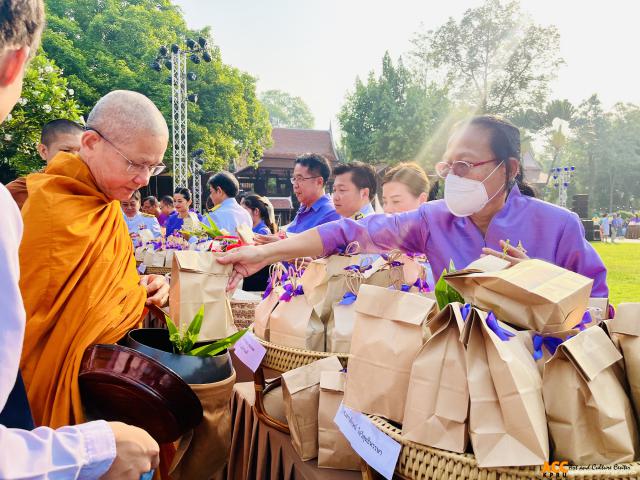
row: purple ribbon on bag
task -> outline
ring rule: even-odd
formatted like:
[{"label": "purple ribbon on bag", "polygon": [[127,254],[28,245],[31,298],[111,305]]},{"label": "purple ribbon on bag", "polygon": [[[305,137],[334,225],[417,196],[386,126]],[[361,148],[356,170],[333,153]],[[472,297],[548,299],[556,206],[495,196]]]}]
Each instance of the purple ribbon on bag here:
[{"label": "purple ribbon on bag", "polygon": [[493,312],[489,312],[489,313],[486,319],[486,323],[489,328],[496,334],[501,341],[508,341],[510,337],[516,336],[511,332],[503,328],[499,325],[498,321]]},{"label": "purple ribbon on bag", "polygon": [[584,312],[581,322],[573,327],[575,329],[582,331],[586,330],[588,324],[592,322],[592,319],[591,314],[588,310]]},{"label": "purple ribbon on bag", "polygon": [[471,311],[471,305],[467,303],[461,309],[461,314],[464,321],[466,321]]},{"label": "purple ribbon on bag", "polygon": [[358,272],[362,273],[366,271],[371,269],[373,267],[370,264],[365,266],[356,265],[354,264],[355,265],[350,265],[344,268],[345,271]]},{"label": "purple ribbon on bag", "polygon": [[533,356],[534,360],[539,360],[543,357],[543,353],[542,349],[543,345],[547,350],[553,357],[559,345],[563,343],[563,340],[560,338],[549,336],[544,337],[536,333],[533,337],[533,349],[534,347]]},{"label": "purple ribbon on bag", "polygon": [[298,285],[295,289],[292,284],[289,283],[283,286],[285,291],[281,297],[280,296],[280,301],[289,302],[292,298],[292,297],[304,294],[302,285]]},{"label": "purple ribbon on bag", "polygon": [[160,250],[162,246],[162,242],[160,241],[153,241],[151,244],[154,250]]},{"label": "purple ribbon on bag", "polygon": [[422,279],[423,278],[419,278],[414,282],[413,286],[417,287],[419,292],[423,292],[424,293],[429,292],[431,291],[426,280]]},{"label": "purple ribbon on bag", "polygon": [[350,305],[354,303],[357,298],[357,296],[352,292],[346,292],[343,297],[342,300],[337,304],[342,305]]},{"label": "purple ribbon on bag", "polygon": [[264,300],[270,295],[273,290],[273,285],[270,277],[265,290],[262,296],[263,301]]}]

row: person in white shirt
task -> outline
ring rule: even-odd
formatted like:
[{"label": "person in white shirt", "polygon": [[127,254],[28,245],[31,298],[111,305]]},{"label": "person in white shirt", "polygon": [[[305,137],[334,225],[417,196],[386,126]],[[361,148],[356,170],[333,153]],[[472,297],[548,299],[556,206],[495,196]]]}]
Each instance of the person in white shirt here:
[{"label": "person in white shirt", "polygon": [[[159,460],[159,446],[144,430],[117,422],[106,422],[101,420],[54,430],[47,427],[39,427],[32,431],[18,429],[0,425],[0,478],[4,480],[24,479],[41,480],[53,478],[76,479],[114,479],[137,480],[143,474],[157,467]],[[20,274],[19,269],[18,250],[22,235],[22,221],[19,210],[6,188],[0,183],[0,210],[6,220],[0,230],[0,311],[4,312],[0,333],[0,411],[4,409],[17,378],[25,327],[25,312],[18,284]],[[44,8],[42,0],[0,0],[0,123],[5,120],[21,94],[24,75],[30,54],[37,50],[44,22]]]},{"label": "person in white shirt", "polygon": [[238,236],[237,229],[239,225],[244,224],[250,228],[254,225],[249,213],[235,200],[239,192],[239,182],[233,174],[224,171],[215,174],[209,179],[208,184],[210,192],[210,198],[213,202],[214,206],[204,218],[204,223],[209,224],[209,216],[219,229],[224,229],[231,235]]}]

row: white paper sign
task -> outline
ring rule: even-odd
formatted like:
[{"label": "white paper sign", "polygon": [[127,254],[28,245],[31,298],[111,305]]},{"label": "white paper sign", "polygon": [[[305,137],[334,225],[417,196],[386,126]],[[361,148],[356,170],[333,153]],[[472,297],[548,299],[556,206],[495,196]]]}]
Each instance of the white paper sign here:
[{"label": "white paper sign", "polygon": [[400,444],[381,431],[364,415],[341,404],[334,419],[341,432],[347,439],[353,448],[365,461],[369,465],[389,480],[392,479],[401,448]]},{"label": "white paper sign", "polygon": [[257,370],[266,353],[266,348],[256,340],[255,336],[251,333],[247,332],[236,342],[234,352],[238,359],[254,372]]}]

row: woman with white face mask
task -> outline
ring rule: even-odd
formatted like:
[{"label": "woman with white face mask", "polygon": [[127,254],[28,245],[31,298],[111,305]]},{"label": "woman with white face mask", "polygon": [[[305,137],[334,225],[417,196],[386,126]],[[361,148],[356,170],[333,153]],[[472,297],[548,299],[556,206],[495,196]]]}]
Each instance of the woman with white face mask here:
[{"label": "woman with white face mask", "polygon": [[297,257],[330,255],[356,240],[364,253],[377,253],[397,249],[410,253],[418,252],[426,254],[432,265],[434,274],[439,275],[453,261],[457,268],[463,268],[483,254],[503,255],[502,250],[506,249],[506,258],[515,263],[529,257],[544,260],[594,279],[592,297],[607,297],[606,269],[601,259],[584,237],[584,230],[577,215],[563,208],[534,198],[532,189],[523,183],[520,162],[520,135],[518,129],[506,121],[490,116],[478,116],[456,126],[449,140],[444,158],[437,166],[437,173],[445,179],[444,199],[422,204],[417,210],[395,215],[373,215],[357,222],[347,219],[331,222],[289,239],[262,247],[249,247],[233,250],[220,263],[233,263],[235,272],[232,284],[270,263]]}]

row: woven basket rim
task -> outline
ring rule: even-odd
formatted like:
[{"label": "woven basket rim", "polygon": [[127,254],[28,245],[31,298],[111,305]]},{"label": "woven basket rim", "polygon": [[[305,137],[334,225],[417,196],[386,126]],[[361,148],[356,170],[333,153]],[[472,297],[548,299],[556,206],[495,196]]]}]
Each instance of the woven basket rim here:
[{"label": "woven basket rim", "polygon": [[[275,344],[265,340],[255,335],[257,339],[263,346],[269,350],[274,350],[283,352],[290,353],[302,356],[313,357],[325,357],[336,356],[339,358],[346,359],[350,358],[350,354],[339,353],[329,352],[324,352],[302,349]],[[251,328],[252,332],[254,330]]]},{"label": "woven basket rim", "polygon": [[253,332],[253,325],[249,327],[249,331],[254,334],[255,338],[268,350],[272,350],[309,357],[323,357],[336,356],[341,359],[346,359],[350,358],[350,354],[316,351],[284,346],[272,343],[261,338]]},{"label": "woven basket rim", "polygon": [[[540,477],[541,475],[541,466],[505,467],[497,467],[485,468],[479,467],[473,454],[452,452],[420,444],[407,440],[402,437],[399,429],[382,417],[374,415],[367,415],[378,428],[402,445],[400,456],[408,456],[408,450],[412,449],[445,458],[459,464],[463,464],[469,467],[502,474],[521,475],[525,474]],[[630,474],[629,470],[620,469],[610,473],[605,470],[587,469],[572,471],[570,476],[579,478],[587,476],[591,478],[617,478],[621,475]],[[640,462],[630,462],[632,463],[615,464],[627,466],[638,471],[640,468]]]}]

